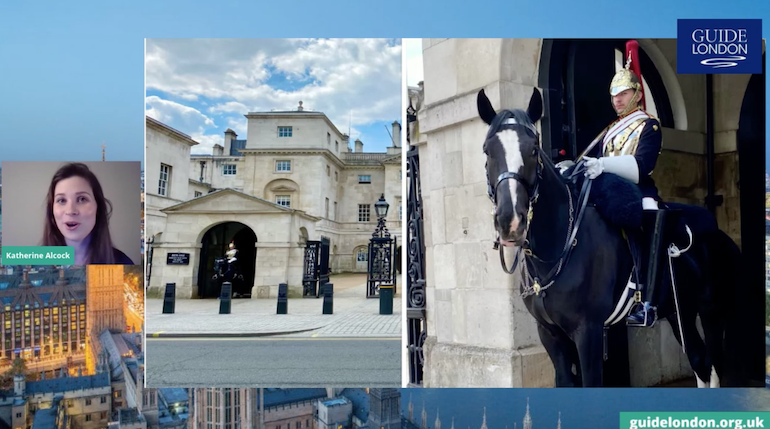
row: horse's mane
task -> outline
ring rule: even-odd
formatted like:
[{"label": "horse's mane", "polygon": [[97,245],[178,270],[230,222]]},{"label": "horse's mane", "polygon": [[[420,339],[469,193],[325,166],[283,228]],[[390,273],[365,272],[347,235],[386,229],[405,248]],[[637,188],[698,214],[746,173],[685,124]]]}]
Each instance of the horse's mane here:
[{"label": "horse's mane", "polygon": [[[512,118],[519,124],[524,126],[529,130],[536,130],[535,126],[526,112],[520,109],[514,109],[512,110],[502,110],[497,114],[490,125],[486,139],[488,140],[495,136],[504,126],[513,126],[504,123],[507,119]],[[558,171],[552,160],[541,147],[541,143],[539,135],[534,135],[538,141],[538,148],[540,151],[540,156],[545,168],[549,168],[553,171],[555,176],[559,178],[562,182],[569,183]]]}]

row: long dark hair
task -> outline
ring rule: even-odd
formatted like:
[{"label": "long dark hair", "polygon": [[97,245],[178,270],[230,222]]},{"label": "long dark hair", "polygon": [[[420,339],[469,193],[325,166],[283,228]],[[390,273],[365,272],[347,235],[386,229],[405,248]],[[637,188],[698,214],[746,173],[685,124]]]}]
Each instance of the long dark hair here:
[{"label": "long dark hair", "polygon": [[90,234],[90,240],[86,264],[115,264],[115,259],[109,229],[109,220],[112,210],[112,205],[104,196],[102,188],[97,178],[84,163],[70,163],[61,167],[53,176],[47,195],[46,208],[46,217],[43,236],[43,246],[66,246],[65,240],[57,226],[53,214],[54,195],[56,186],[60,181],[73,177],[80,177],[86,180],[92,189],[97,206],[96,218],[94,227]]}]

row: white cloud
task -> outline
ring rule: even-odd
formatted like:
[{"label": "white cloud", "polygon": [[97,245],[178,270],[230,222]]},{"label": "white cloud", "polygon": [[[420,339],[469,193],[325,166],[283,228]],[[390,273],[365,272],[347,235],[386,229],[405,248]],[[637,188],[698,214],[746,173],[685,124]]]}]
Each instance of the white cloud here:
[{"label": "white cloud", "polygon": [[406,65],[407,85],[416,87],[419,82],[423,80],[424,73],[423,72],[422,49],[422,39],[403,39],[404,53]]},{"label": "white cloud", "polygon": [[245,105],[239,102],[233,101],[228,101],[230,102],[221,103],[211,107],[208,110],[208,112],[213,113],[238,113],[244,115],[249,112],[249,108]]},{"label": "white cloud", "polygon": [[[349,112],[352,112],[352,125],[366,125],[376,121],[392,121],[401,118],[401,46],[384,39],[316,39],[308,40],[286,39],[153,39],[147,41],[146,59],[147,89],[162,92],[192,101],[197,96],[198,103],[209,102],[208,114],[243,114],[251,111],[294,110],[301,99],[306,110],[323,111],[342,132],[347,131]],[[240,118],[244,124],[240,128],[245,128],[246,118]]]},{"label": "white cloud", "polygon": [[165,124],[192,136],[195,132],[201,134],[207,129],[217,127],[213,120],[196,109],[173,101],[163,99],[157,96],[146,97],[146,114],[151,117]]},{"label": "white cloud", "polygon": [[199,144],[191,148],[191,153],[196,154],[204,154],[211,155],[213,152],[213,147],[215,144],[224,145],[224,134],[220,135],[204,134],[198,133],[194,133],[190,135],[192,139],[198,142]]}]

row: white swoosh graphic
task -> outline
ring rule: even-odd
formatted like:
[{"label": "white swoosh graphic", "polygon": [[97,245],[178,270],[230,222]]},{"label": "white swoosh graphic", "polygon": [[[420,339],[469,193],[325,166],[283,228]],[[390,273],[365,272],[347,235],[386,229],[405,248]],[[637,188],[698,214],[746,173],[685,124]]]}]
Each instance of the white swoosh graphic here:
[{"label": "white swoosh graphic", "polygon": [[716,58],[712,58],[700,61],[701,65],[711,66],[712,68],[716,68],[733,67],[738,65],[738,63],[733,61],[741,61],[747,58],[743,56],[729,56],[731,57]]}]

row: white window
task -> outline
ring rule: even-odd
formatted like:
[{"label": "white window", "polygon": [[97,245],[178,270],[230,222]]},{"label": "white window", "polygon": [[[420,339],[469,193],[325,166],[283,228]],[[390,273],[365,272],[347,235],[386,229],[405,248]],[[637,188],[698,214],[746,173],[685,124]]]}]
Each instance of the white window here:
[{"label": "white window", "polygon": [[202,196],[202,193],[198,191],[195,191],[194,195],[196,198]]},{"label": "white window", "polygon": [[335,140],[335,151],[338,152],[339,152],[339,144],[337,140]]},{"label": "white window", "polygon": [[335,182],[339,181],[338,180],[338,172],[335,171]]},{"label": "white window", "polygon": [[402,219],[402,207],[400,204],[398,208],[399,210],[399,216],[398,218],[400,222]]},{"label": "white window", "polygon": [[171,173],[171,166],[165,164],[161,164],[160,171],[159,183],[158,194],[162,196],[167,196],[169,189],[169,184]]},{"label": "white window", "polygon": [[236,165],[234,164],[227,164],[223,165],[223,175],[236,175]]},{"label": "white window", "polygon": [[327,132],[327,144],[329,145],[331,144],[330,133]]},{"label": "white window", "polygon": [[278,160],[280,161],[276,161],[276,172],[291,172],[291,161],[287,160]]},{"label": "white window", "polygon": [[329,200],[327,197],[325,200],[325,216],[328,220],[329,218]]},{"label": "white window", "polygon": [[370,220],[370,205],[368,204],[359,204],[358,219],[359,222],[369,222]]},{"label": "white window", "polygon": [[326,167],[327,175],[328,178],[330,175],[330,167],[328,164]]},{"label": "white window", "polygon": [[371,183],[371,176],[369,175],[360,175],[358,176],[359,180],[359,183],[362,184],[367,184]]},{"label": "white window", "polygon": [[88,413],[85,417],[85,421],[88,422],[90,422],[92,419],[91,415],[89,414]]},{"label": "white window", "polygon": [[368,259],[367,249],[365,248],[359,248],[357,252],[356,258],[357,262],[366,262]]},{"label": "white window", "polygon": [[276,195],[276,204],[286,207],[291,207],[291,196],[289,195]]},{"label": "white window", "polygon": [[279,126],[278,129],[278,136],[281,137],[292,137],[292,131],[293,131],[291,126]]},{"label": "white window", "polygon": [[334,202],[334,220],[337,221],[337,219],[338,207],[337,202]]}]

